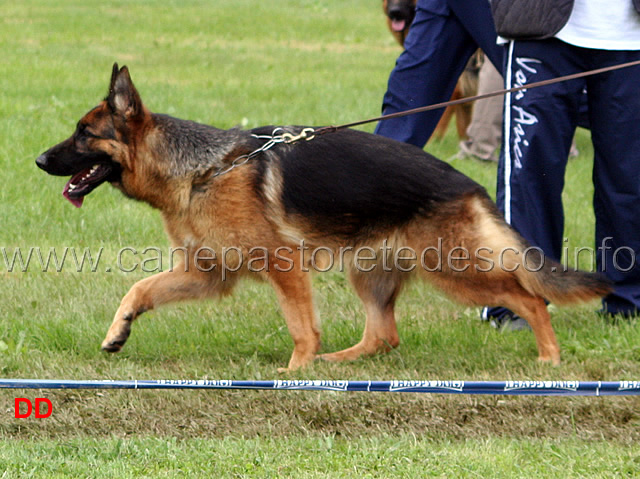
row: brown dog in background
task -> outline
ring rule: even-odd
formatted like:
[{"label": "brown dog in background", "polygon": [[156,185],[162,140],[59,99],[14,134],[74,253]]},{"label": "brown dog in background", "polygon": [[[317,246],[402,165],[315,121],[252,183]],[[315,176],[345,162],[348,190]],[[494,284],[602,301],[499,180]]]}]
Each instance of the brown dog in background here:
[{"label": "brown dog in background", "polygon": [[386,16],[389,30],[399,44],[404,47],[404,42],[412,22],[415,16],[416,0],[383,0],[383,10]]},{"label": "brown dog in background", "polygon": [[[403,46],[411,24],[415,16],[416,0],[383,0],[383,10],[386,16],[389,30],[399,44]],[[446,133],[449,124],[455,115],[457,132],[460,140],[467,139],[467,129],[471,121],[473,106],[472,102],[448,107],[447,106],[431,138],[442,139]],[[476,95],[478,87],[478,73],[481,62],[480,58],[481,52],[479,50],[469,61],[458,81],[450,100],[455,100]]]}]

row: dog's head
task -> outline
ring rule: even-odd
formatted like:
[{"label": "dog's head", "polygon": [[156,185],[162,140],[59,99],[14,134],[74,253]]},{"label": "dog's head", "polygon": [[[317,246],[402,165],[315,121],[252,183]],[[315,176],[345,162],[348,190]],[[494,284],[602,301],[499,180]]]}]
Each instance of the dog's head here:
[{"label": "dog's head", "polygon": [[124,175],[132,171],[129,144],[135,139],[131,137],[139,130],[149,116],[131,80],[127,67],[120,68],[114,63],[108,96],[98,105],[81,118],[72,137],[52,147],[36,159],[36,165],[50,174],[60,176],[72,176],[63,189],[63,196],[78,208],[82,205],[84,197],[105,181],[120,187]]},{"label": "dog's head", "polygon": [[415,15],[416,0],[383,0],[383,9],[386,15],[389,28],[391,32],[402,46]]}]

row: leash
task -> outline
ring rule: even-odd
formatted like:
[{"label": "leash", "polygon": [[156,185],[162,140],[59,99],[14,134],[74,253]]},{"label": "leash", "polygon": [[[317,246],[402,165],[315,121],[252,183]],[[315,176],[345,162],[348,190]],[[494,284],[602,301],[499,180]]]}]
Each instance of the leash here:
[{"label": "leash", "polygon": [[317,129],[311,128],[304,128],[297,136],[287,132],[281,127],[275,128],[271,135],[251,135],[256,139],[268,140],[264,145],[248,154],[237,157],[230,165],[219,168],[212,176],[216,177],[225,174],[249,161],[263,152],[280,143],[291,144],[303,140],[309,141],[318,136],[344,129],[364,125],[370,123],[392,119],[430,111],[515,92],[535,88],[621,69],[640,65],[640,60],[634,61],[586,71],[554,78],[506,89],[499,90],[479,95],[434,104],[394,113],[338,125],[323,126]]},{"label": "leash", "polygon": [[515,92],[544,86],[603,73],[616,70],[630,67],[640,65],[640,60],[634,61],[568,75],[532,83],[512,88],[499,90],[479,95],[439,103],[367,119],[343,124],[336,126],[328,126],[322,127],[314,131],[314,135],[316,136],[343,129],[362,125],[374,122],[397,118],[447,107]]}]

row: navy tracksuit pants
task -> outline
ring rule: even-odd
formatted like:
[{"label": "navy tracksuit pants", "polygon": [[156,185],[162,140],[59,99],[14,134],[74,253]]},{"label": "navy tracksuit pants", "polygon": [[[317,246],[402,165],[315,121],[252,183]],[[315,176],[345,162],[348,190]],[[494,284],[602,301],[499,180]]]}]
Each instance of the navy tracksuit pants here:
[{"label": "navy tracksuit pants", "polygon": [[[471,56],[478,48],[482,49],[498,70],[502,70],[504,49],[496,44],[496,34],[488,0],[418,0],[415,18],[405,42],[405,50],[399,57],[389,78],[387,91],[383,99],[382,114],[389,114],[449,100],[459,77]],[[376,133],[390,138],[423,147],[433,132],[443,112],[443,109],[382,121],[376,127]]]},{"label": "navy tracksuit pants", "polygon": [[[640,270],[638,255],[640,251],[640,85],[640,68],[635,67],[509,95],[506,99],[504,144],[499,167],[497,200],[508,221],[534,245],[542,248],[549,257],[558,260],[562,253],[564,220],[561,198],[569,149],[576,125],[583,122],[585,87],[588,93],[588,113],[595,153],[593,176],[595,188],[594,205],[596,220],[595,254],[598,268],[614,281],[615,291],[604,300],[604,312],[630,314],[640,310]],[[477,47],[481,48],[505,78],[508,87],[638,59],[640,52],[595,50],[575,47],[556,40],[511,42],[503,65],[504,48],[496,45],[496,35],[488,3],[484,0],[418,0],[415,20],[391,75],[383,102],[383,113],[387,114],[445,101],[449,98],[468,59]],[[442,113],[438,110],[380,122],[375,133],[422,147],[430,137]],[[491,307],[485,314],[497,316],[505,309]]]},{"label": "navy tracksuit pants", "polygon": [[[579,246],[594,248],[597,267],[614,282],[615,290],[603,302],[605,313],[630,315],[640,311],[640,268],[638,254],[640,250],[640,67],[633,67],[510,94],[505,97],[503,145],[498,172],[497,202],[507,221],[533,245],[542,248],[546,255],[560,261],[563,246],[564,216],[561,198],[569,149],[579,117],[581,101],[586,87],[589,121],[594,149],[593,181],[595,190],[593,202],[596,222],[595,244]],[[507,88],[570,74],[640,59],[640,51],[608,51],[576,47],[555,39],[541,41],[514,41],[507,45],[504,74]],[[491,308],[485,315],[499,316],[501,308]],[[570,215],[581,215],[582,211],[572,211]]]}]

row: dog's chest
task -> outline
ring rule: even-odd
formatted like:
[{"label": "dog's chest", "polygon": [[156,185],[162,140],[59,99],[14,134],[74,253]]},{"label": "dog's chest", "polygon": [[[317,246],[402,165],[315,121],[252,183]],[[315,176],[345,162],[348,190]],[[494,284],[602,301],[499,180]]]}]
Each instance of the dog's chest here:
[{"label": "dog's chest", "polygon": [[165,225],[166,230],[171,243],[174,248],[183,248],[192,254],[205,249],[211,251],[219,252],[231,246],[238,247],[242,243],[236,231],[230,229],[223,224],[217,222],[214,215],[206,217],[199,216],[194,219],[188,216],[184,217],[164,217]]}]

